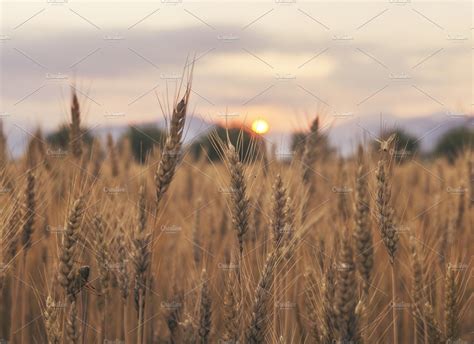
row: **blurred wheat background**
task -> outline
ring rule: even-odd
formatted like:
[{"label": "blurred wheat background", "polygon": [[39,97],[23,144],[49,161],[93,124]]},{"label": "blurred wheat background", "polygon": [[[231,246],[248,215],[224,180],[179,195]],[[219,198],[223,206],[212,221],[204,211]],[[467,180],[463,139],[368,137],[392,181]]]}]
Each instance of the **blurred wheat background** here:
[{"label": "blurred wheat background", "polygon": [[97,138],[86,142],[81,122],[80,100],[73,91],[65,147],[47,142],[39,129],[31,138],[26,153],[18,159],[9,159],[2,135],[1,183],[2,187],[1,238],[1,335],[6,342],[19,343],[333,343],[412,343],[459,343],[472,341],[472,269],[474,185],[471,143],[467,142],[450,158],[427,159],[422,164],[405,156],[411,153],[399,144],[401,137],[395,133],[359,147],[357,154],[344,159],[325,146],[319,117],[315,117],[289,157],[277,157],[258,134],[244,127],[211,131],[209,147],[201,146],[200,154],[193,155],[189,145],[183,145],[183,132],[191,89],[189,79],[170,107],[167,135],[142,157],[133,155],[130,135],[115,143],[111,136],[102,144]]}]

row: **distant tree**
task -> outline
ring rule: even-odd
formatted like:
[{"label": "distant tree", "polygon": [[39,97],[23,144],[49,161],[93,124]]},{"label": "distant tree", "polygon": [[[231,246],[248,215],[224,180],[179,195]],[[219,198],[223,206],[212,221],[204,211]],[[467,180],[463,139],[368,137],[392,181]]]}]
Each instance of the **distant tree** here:
[{"label": "distant tree", "polygon": [[[66,150],[68,149],[69,141],[69,132],[70,128],[69,125],[63,124],[55,131],[51,133],[46,136],[46,140],[52,147],[59,148]],[[93,136],[89,130],[85,128],[81,128],[82,136],[81,134],[81,139],[86,145],[90,145],[93,140]]]},{"label": "distant tree", "polygon": [[[419,139],[408,133],[404,130],[400,128],[396,128],[396,129],[384,131],[381,137],[382,140],[386,140],[395,133],[395,137],[393,149],[390,153],[397,162],[405,161],[414,155],[419,149]],[[378,150],[380,148],[380,144],[375,139],[372,144],[374,150]]]},{"label": "distant tree", "polygon": [[463,150],[470,149],[474,149],[474,130],[470,128],[464,127],[458,127],[448,131],[439,139],[433,152],[435,156],[443,156],[447,158],[450,162],[454,162],[454,161]]},{"label": "distant tree", "polygon": [[126,134],[125,134],[128,139],[130,143],[131,151],[136,161],[143,164],[145,162],[148,155],[150,153],[154,146],[160,146],[163,144],[165,136],[166,135],[164,131],[155,126],[134,127],[130,126]]},{"label": "distant tree", "polygon": [[221,148],[214,145],[217,137],[223,142],[227,142],[227,133],[228,133],[231,143],[238,148],[240,159],[242,161],[252,161],[257,158],[261,158],[265,148],[264,140],[261,136],[254,133],[249,129],[237,127],[227,129],[220,126],[216,126],[211,130],[203,135],[190,146],[189,148],[192,155],[196,159],[207,153],[208,158],[212,161],[217,161],[221,159],[223,152]]}]

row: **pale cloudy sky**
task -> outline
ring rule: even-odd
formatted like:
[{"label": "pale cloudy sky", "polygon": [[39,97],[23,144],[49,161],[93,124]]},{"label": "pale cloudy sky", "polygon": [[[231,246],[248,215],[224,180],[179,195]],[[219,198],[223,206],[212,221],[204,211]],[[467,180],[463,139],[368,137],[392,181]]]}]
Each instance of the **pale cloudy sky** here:
[{"label": "pale cloudy sky", "polygon": [[273,131],[291,131],[305,126],[317,110],[340,121],[343,115],[360,116],[387,113],[402,117],[427,115],[436,112],[471,114],[473,101],[472,44],[472,1],[314,1],[285,0],[252,2],[167,0],[157,1],[1,1],[0,54],[0,112],[6,125],[29,129],[39,125],[48,130],[69,119],[70,85],[74,83],[80,95],[87,126],[103,126],[159,120],[162,116],[156,97],[170,98],[188,56],[196,56],[191,109],[195,115],[211,121],[221,119],[226,110],[249,122],[258,117],[267,119]]}]

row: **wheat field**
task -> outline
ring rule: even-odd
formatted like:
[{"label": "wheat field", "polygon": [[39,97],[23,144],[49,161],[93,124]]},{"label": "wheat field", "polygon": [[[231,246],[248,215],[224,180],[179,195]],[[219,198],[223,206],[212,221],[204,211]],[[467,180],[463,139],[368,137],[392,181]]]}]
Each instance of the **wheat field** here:
[{"label": "wheat field", "polygon": [[361,146],[353,157],[343,159],[334,154],[324,155],[316,148],[321,124],[316,115],[293,158],[284,160],[268,150],[261,152],[253,146],[242,154],[241,144],[215,135],[213,141],[221,156],[219,162],[192,158],[182,141],[191,91],[189,84],[172,106],[166,140],[148,156],[144,165],[133,160],[130,150],[109,138],[107,145],[84,143],[81,128],[81,101],[72,95],[68,150],[50,148],[39,132],[31,135],[26,153],[18,159],[8,158],[3,135],[1,142],[1,202],[0,337],[3,343],[375,343],[467,343],[473,341],[472,270],[474,207],[474,173],[471,152],[467,151],[450,164],[445,160],[410,160],[402,163],[393,157],[393,137],[379,143],[379,147]]}]

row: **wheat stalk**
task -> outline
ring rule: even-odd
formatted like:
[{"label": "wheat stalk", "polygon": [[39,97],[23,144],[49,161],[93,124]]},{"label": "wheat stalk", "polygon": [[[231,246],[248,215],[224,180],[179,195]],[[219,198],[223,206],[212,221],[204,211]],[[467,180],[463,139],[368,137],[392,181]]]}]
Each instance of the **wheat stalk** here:
[{"label": "wheat stalk", "polygon": [[446,274],[445,291],[445,338],[449,343],[453,343],[459,339],[459,313],[457,297],[458,297],[458,293],[455,273],[453,268],[448,267]]},{"label": "wheat stalk", "polygon": [[118,274],[117,279],[122,298],[125,303],[127,299],[129,294],[129,274],[127,260],[129,246],[125,236],[123,225],[122,227],[121,223],[118,227],[117,237],[116,240],[118,244],[118,250],[117,254],[118,262]]},{"label": "wheat stalk", "polygon": [[68,316],[67,318],[65,335],[67,342],[71,344],[75,344],[79,343],[79,338],[80,336],[79,331],[79,327],[77,321],[77,314],[76,301],[74,301],[70,304]]},{"label": "wheat stalk", "polygon": [[196,337],[196,329],[191,319],[187,318],[181,324],[180,322],[180,326],[183,330],[182,341],[185,344],[194,344],[197,342]]},{"label": "wheat stalk", "polygon": [[193,255],[195,266],[198,268],[200,265],[202,258],[202,246],[201,248],[202,243],[200,241],[200,221],[201,203],[201,199],[198,199],[196,206],[196,209],[194,215],[194,220],[192,228],[192,235],[193,251]]},{"label": "wheat stalk", "polygon": [[379,160],[376,174],[377,182],[377,193],[376,200],[378,227],[385,247],[388,254],[391,267],[392,289],[392,307],[393,329],[393,338],[394,344],[398,344],[398,318],[397,311],[395,306],[397,302],[396,283],[396,279],[395,256],[397,249],[399,237],[398,236],[398,232],[395,227],[394,218],[394,211],[391,205],[391,188],[388,179],[387,157],[386,156],[388,151],[391,150],[391,144],[396,137],[392,135],[387,141],[381,141],[382,159]]},{"label": "wheat stalk", "polygon": [[304,233],[302,230],[293,240],[286,245],[281,245],[274,248],[270,254],[268,254],[264,267],[254,294],[254,301],[252,307],[252,312],[251,319],[245,334],[246,342],[254,344],[255,343],[263,343],[268,329],[268,320],[271,316],[268,314],[268,304],[272,294],[272,288],[274,288],[274,275],[278,264],[283,257],[287,257],[289,252],[294,252],[296,245],[300,242]]},{"label": "wheat stalk", "polygon": [[239,338],[239,332],[241,315],[242,311],[240,302],[239,301],[239,285],[237,281],[236,275],[232,268],[229,268],[229,272],[225,284],[225,290],[223,304],[224,312],[223,316],[224,320],[224,329],[222,337],[222,340],[227,343],[237,343]]},{"label": "wheat stalk", "polygon": [[340,171],[338,181],[340,190],[336,189],[337,195],[337,205],[338,213],[345,226],[350,217],[350,213],[348,195],[349,191],[344,183],[348,179],[347,174],[346,167],[342,158],[339,161],[338,170]]},{"label": "wheat stalk", "polygon": [[105,236],[105,225],[101,215],[99,214],[95,214],[93,219],[94,235],[94,247],[96,251],[95,255],[97,262],[99,274],[99,292],[100,296],[98,302],[98,307],[101,314],[101,328],[99,341],[103,342],[106,337],[107,298],[109,288],[110,274],[109,270],[110,260],[108,251],[109,249]]},{"label": "wheat stalk", "polygon": [[336,318],[334,306],[335,298],[335,277],[334,268],[333,264],[328,264],[324,277],[324,280],[322,294],[323,297],[322,302],[322,312],[321,316],[322,320],[322,326],[321,330],[322,334],[321,338],[322,338],[321,342],[325,344],[331,343],[335,340],[336,322],[335,320]]},{"label": "wheat stalk", "polygon": [[312,183],[314,172],[313,168],[316,160],[317,154],[316,156],[317,145],[319,138],[318,132],[319,128],[319,117],[316,117],[311,125],[309,134],[306,136],[304,150],[302,158],[302,180],[305,185],[308,185]]},{"label": "wheat stalk", "polygon": [[286,228],[287,207],[287,203],[286,189],[283,184],[283,181],[279,173],[275,180],[273,187],[273,193],[272,197],[273,203],[273,212],[271,220],[271,224],[272,228],[274,244],[275,247],[279,246],[282,243]]},{"label": "wheat stalk", "polygon": [[252,217],[252,225],[251,227],[253,231],[252,238],[254,243],[258,241],[260,237],[260,232],[262,224],[262,215],[263,197],[263,193],[259,192],[255,200],[253,208]]},{"label": "wheat stalk", "polygon": [[349,235],[347,231],[343,237],[337,267],[337,280],[335,294],[335,313],[339,337],[339,341],[345,343],[360,343],[361,339],[358,326],[359,319],[355,312],[357,304],[355,270],[352,247],[349,240]]},{"label": "wheat stalk", "polygon": [[137,344],[143,344],[143,334],[145,303],[145,294],[148,269],[149,269],[151,253],[150,250],[150,244],[151,234],[146,232],[146,214],[145,189],[141,185],[139,193],[137,226],[134,234],[132,259],[135,271],[135,286],[134,291],[135,303],[138,313],[138,325]]},{"label": "wheat stalk", "polygon": [[211,329],[211,317],[212,313],[211,309],[212,305],[211,295],[210,295],[208,283],[207,274],[204,268],[201,275],[201,288],[200,309],[199,328],[198,332],[199,336],[199,343],[204,344],[211,342],[209,340]]},{"label": "wheat stalk", "polygon": [[320,330],[318,324],[319,323],[318,308],[317,310],[318,301],[316,297],[317,283],[316,279],[312,271],[307,271],[305,274],[305,280],[306,284],[305,291],[305,302],[308,313],[308,317],[311,337],[313,342],[317,344],[321,343],[321,335]]},{"label": "wheat stalk", "polygon": [[105,224],[103,219],[100,214],[95,214],[93,218],[93,225],[94,229],[93,233],[94,239],[95,256],[99,270],[99,282],[100,290],[99,294],[105,296],[109,290],[110,273],[109,269],[110,259],[108,251],[109,249],[108,245],[106,241]]},{"label": "wheat stalk", "polygon": [[240,256],[242,256],[244,247],[244,235],[247,233],[249,225],[249,200],[247,194],[247,188],[245,179],[244,168],[241,162],[234,146],[229,142],[226,152],[226,156],[231,178],[230,186],[232,216],[233,224],[237,234]]},{"label": "wheat stalk", "polygon": [[[455,222],[455,226],[454,230],[458,233],[462,232],[463,226],[463,222],[465,210],[465,190],[466,190],[464,185],[461,185],[456,213]],[[454,234],[452,239],[454,240]]]},{"label": "wheat stalk", "polygon": [[426,302],[424,306],[424,318],[427,323],[427,331],[425,341],[425,343],[434,344],[440,344],[444,342],[442,334],[439,328],[438,322],[436,320],[433,309],[430,303]]},{"label": "wheat stalk", "polygon": [[368,296],[371,279],[371,274],[374,263],[374,255],[372,234],[371,230],[369,217],[370,213],[369,204],[368,183],[366,170],[363,165],[360,165],[357,171],[356,184],[355,218],[355,227],[354,234],[356,254],[356,265],[358,272],[362,278],[363,282],[363,291],[366,298]]},{"label": "wheat stalk", "polygon": [[117,278],[118,287],[122,298],[122,309],[121,313],[122,319],[121,334],[121,338],[127,341],[128,330],[127,327],[127,302],[129,294],[129,286],[130,280],[128,262],[128,255],[129,247],[124,231],[123,225],[119,222],[117,234],[115,239],[117,244],[117,263],[118,261]]},{"label": "wheat stalk", "polygon": [[395,227],[394,220],[394,211],[390,203],[391,201],[391,194],[390,185],[388,180],[386,162],[385,160],[379,160],[376,174],[377,180],[377,195],[376,199],[378,227],[384,244],[389,257],[390,262],[393,266],[398,243],[398,233]]},{"label": "wheat stalk", "polygon": [[81,134],[82,136],[80,125],[81,120],[80,113],[80,108],[76,92],[74,90],[72,96],[71,112],[71,116],[70,135],[69,141],[72,154],[76,159],[80,158],[82,154],[82,143]]},{"label": "wheat stalk", "polygon": [[270,298],[272,285],[273,285],[273,275],[279,256],[279,249],[274,249],[268,256],[264,267],[257,287],[255,291],[255,298],[252,309],[251,320],[246,332],[246,342],[252,344],[265,343],[265,337],[268,327],[268,302]]},{"label": "wheat stalk", "polygon": [[182,144],[182,139],[186,116],[187,107],[191,90],[189,82],[184,95],[179,103],[174,107],[168,135],[164,147],[158,167],[155,174],[156,200],[156,206],[158,209],[158,206],[169,186],[173,178],[178,161]]},{"label": "wheat stalk", "polygon": [[24,196],[25,198],[23,206],[23,215],[22,238],[22,243],[25,257],[31,245],[31,238],[33,233],[35,220],[36,203],[35,188],[36,179],[31,169],[27,171],[27,179],[25,191]]},{"label": "wheat stalk", "polygon": [[305,188],[306,194],[305,193],[301,200],[302,206],[301,213],[299,221],[303,224],[306,218],[310,201],[313,197],[315,192],[314,177],[314,167],[317,157],[317,146],[319,138],[319,117],[316,117],[312,123],[309,132],[306,136],[304,142],[304,147],[301,159],[301,174],[302,182]]},{"label": "wheat stalk", "polygon": [[18,231],[19,225],[21,221],[21,209],[19,201],[16,197],[12,201],[12,208],[10,217],[5,228],[2,232],[2,255],[4,267],[3,272],[6,272],[6,268],[13,264],[13,261],[17,253],[19,235]]},{"label": "wheat stalk", "polygon": [[[25,199],[23,205],[22,243],[23,249],[22,270],[23,274],[27,275],[27,256],[28,252],[31,247],[31,238],[34,230],[36,206],[35,187],[36,179],[31,169],[27,170],[27,178],[26,187],[24,195]],[[21,329],[23,329],[26,323],[27,309],[28,308],[27,299],[28,293],[25,285],[21,284]],[[21,342],[25,343],[26,331],[21,331]]]},{"label": "wheat stalk", "polygon": [[61,335],[59,317],[59,309],[51,296],[48,296],[46,300],[46,306],[43,315],[47,335],[48,343],[51,344],[60,344],[61,340]]},{"label": "wheat stalk", "polygon": [[469,184],[469,197],[470,201],[469,204],[469,208],[473,208],[474,206],[474,158],[471,153],[470,157],[468,158],[467,167],[467,173]]},{"label": "wheat stalk", "polygon": [[68,298],[72,303],[76,298],[76,291],[74,287],[74,254],[76,243],[78,236],[78,230],[81,224],[82,215],[84,210],[84,201],[82,197],[79,197],[74,203],[70,211],[61,247],[60,253],[59,276],[59,282],[64,289]]},{"label": "wheat stalk", "polygon": [[8,161],[7,148],[7,140],[4,131],[3,121],[1,119],[0,122],[0,167],[5,167]]},{"label": "wheat stalk", "polygon": [[183,294],[178,288],[175,283],[173,294],[172,301],[168,311],[166,315],[166,323],[170,333],[170,343],[174,344],[179,342],[179,329],[180,321],[182,314],[182,310]]},{"label": "wheat stalk", "polygon": [[418,253],[416,242],[416,238],[412,235],[410,236],[411,254],[411,262],[413,279],[412,284],[413,313],[414,319],[414,342],[416,343],[420,337],[419,333],[424,326],[423,315],[424,314],[423,310],[425,297],[423,287],[423,276],[422,265]]},{"label": "wheat stalk", "polygon": [[111,173],[112,177],[117,177],[119,174],[119,167],[118,163],[116,150],[113,139],[112,135],[109,133],[107,136],[107,146],[109,154]]}]

